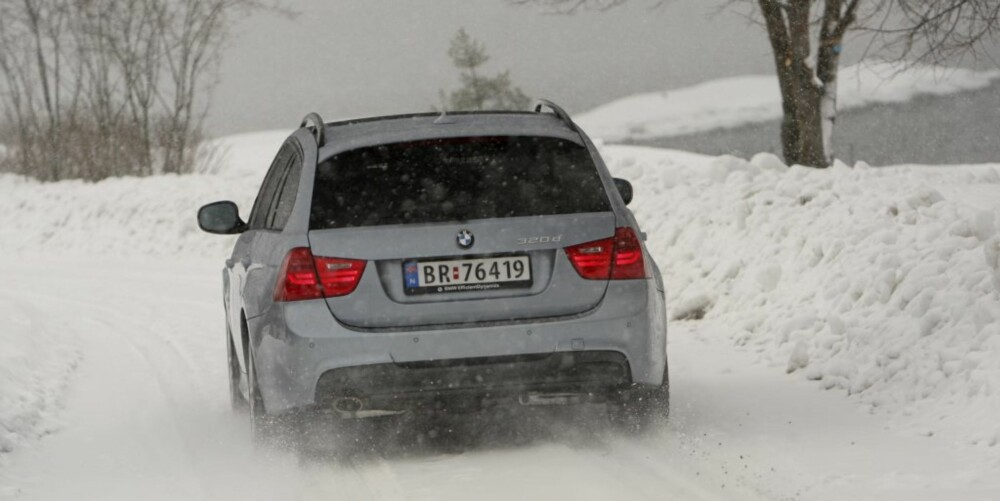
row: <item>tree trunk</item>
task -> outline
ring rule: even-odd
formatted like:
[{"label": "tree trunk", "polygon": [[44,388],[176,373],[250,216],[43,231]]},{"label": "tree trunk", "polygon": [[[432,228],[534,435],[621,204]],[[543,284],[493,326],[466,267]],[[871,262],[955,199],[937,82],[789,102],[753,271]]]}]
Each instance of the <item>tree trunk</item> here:
[{"label": "tree trunk", "polygon": [[775,61],[782,98],[783,116],[781,135],[783,152],[787,164],[817,167],[826,167],[832,163],[832,132],[836,117],[836,80],[843,36],[847,28],[854,22],[859,0],[825,0],[819,36],[815,71],[810,64],[810,10],[813,2],[809,0],[790,0],[783,2],[772,0],[758,0],[765,22]]},{"label": "tree trunk", "polygon": [[782,99],[783,115],[781,136],[783,153],[787,164],[826,167],[821,106],[823,87],[817,83],[812,69],[808,63],[810,52],[810,39],[809,13],[811,1],[793,0],[785,4],[770,0],[758,0],[764,18],[775,61]]},{"label": "tree trunk", "polygon": [[783,115],[781,135],[783,152],[787,165],[801,165],[821,168],[830,165],[832,148],[830,137],[836,112],[835,86],[821,85],[813,76],[812,70],[804,62],[791,64],[804,66],[796,72],[793,67],[779,68],[778,74],[782,89]]},{"label": "tree trunk", "polygon": [[825,89],[817,85],[811,81],[799,82],[795,96],[785,96],[786,100],[791,99],[794,103],[794,113],[790,121],[787,117],[783,125],[793,130],[788,135],[796,140],[785,146],[784,154],[789,165],[801,165],[815,167],[825,167],[829,164],[827,160],[827,153],[822,112],[822,102],[825,96]]},{"label": "tree trunk", "polygon": [[827,164],[831,164],[833,160],[832,132],[835,125],[837,113],[837,81],[843,38],[846,31],[856,20],[856,12],[861,0],[826,0],[819,37],[819,45],[817,53],[817,67],[816,71],[817,79],[823,84],[823,94],[820,98],[820,107],[824,148],[826,155],[825,160]]}]

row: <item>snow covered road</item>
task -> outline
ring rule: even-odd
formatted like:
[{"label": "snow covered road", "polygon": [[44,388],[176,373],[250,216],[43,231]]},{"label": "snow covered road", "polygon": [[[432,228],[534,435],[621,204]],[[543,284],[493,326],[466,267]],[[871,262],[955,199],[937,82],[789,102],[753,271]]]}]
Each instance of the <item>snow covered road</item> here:
[{"label": "snow covered road", "polygon": [[635,183],[634,209],[667,280],[669,309],[674,316],[703,319],[670,322],[672,413],[669,423],[646,438],[626,437],[608,430],[599,406],[553,412],[527,411],[469,416],[431,422],[391,421],[361,430],[362,446],[343,448],[335,455],[253,451],[246,420],[229,412],[219,272],[233,240],[203,235],[194,227],[193,208],[221,197],[235,200],[246,210],[266,166],[266,158],[287,134],[279,132],[231,138],[233,156],[222,171],[197,175],[44,184],[7,175],[0,180],[0,341],[0,498],[33,500],[120,499],[606,499],[1000,500],[1000,241],[1000,166],[837,167],[821,171],[787,167],[768,154],[745,160],[646,148],[608,146],[604,153],[614,173]]},{"label": "snow covered road", "polygon": [[996,463],[979,448],[959,449],[934,438],[897,434],[878,416],[867,415],[849,400],[755,363],[753,354],[733,350],[725,336],[699,330],[699,322],[677,322],[671,331],[670,348],[674,408],[669,425],[640,440],[610,432],[597,406],[574,412],[473,417],[435,422],[398,422],[368,446],[327,458],[281,452],[255,453],[248,442],[247,423],[228,411],[217,262],[204,259],[61,259],[19,257],[0,260],[0,303],[6,312],[3,328],[14,311],[34,325],[23,334],[59,335],[60,345],[79,356],[60,407],[46,411],[58,415],[55,432],[41,438],[38,443],[1,457],[0,495],[33,500],[90,499],[739,499],[995,499],[1000,490]]},{"label": "snow covered road", "polygon": [[[217,263],[194,261],[17,260],[5,260],[0,272],[8,281],[0,294],[0,301],[41,318],[62,320],[59,326],[83,355],[72,376],[60,416],[64,428],[9,458],[0,478],[8,494],[23,499],[325,499],[348,499],[464,499],[472,492],[497,499],[524,496],[544,498],[569,494],[585,499],[606,499],[628,493],[634,498],[655,498],[662,492],[678,493],[692,499],[720,499],[725,475],[705,487],[695,471],[674,471],[687,460],[658,451],[658,446],[609,436],[598,409],[589,409],[589,419],[550,422],[527,414],[518,422],[492,419],[495,430],[484,437],[477,424],[430,439],[426,423],[402,424],[401,437],[333,460],[295,457],[289,453],[256,454],[248,443],[247,422],[229,413],[225,384]],[[741,488],[730,480],[729,492]]]}]

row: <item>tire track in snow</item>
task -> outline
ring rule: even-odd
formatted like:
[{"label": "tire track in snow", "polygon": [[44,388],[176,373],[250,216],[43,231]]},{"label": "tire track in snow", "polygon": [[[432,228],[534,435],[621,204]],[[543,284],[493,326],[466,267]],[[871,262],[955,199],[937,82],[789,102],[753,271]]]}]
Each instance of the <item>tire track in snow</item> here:
[{"label": "tire track in snow", "polygon": [[0,345],[5,345],[0,355],[0,434],[0,465],[4,464],[4,454],[12,452],[31,441],[57,431],[64,426],[62,416],[67,389],[82,357],[79,344],[65,335],[66,325],[58,319],[48,315],[35,305],[6,290],[0,289],[0,320],[7,324],[0,333]]},{"label": "tire track in snow", "polygon": [[[211,404],[210,393],[205,386],[204,363],[200,367],[175,339],[193,336],[183,336],[185,318],[178,321],[176,313],[163,315],[161,300],[156,294],[136,293],[116,282],[116,287],[107,287],[104,283],[71,278],[62,282],[58,289],[34,285],[30,275],[14,272],[9,274],[16,296],[24,303],[47,306],[49,318],[70,319],[71,332],[83,346],[84,364],[100,363],[103,367],[88,369],[105,376],[93,378],[100,380],[104,391],[122,395],[122,401],[107,404],[121,406],[125,412],[136,412],[134,398],[139,395],[143,407],[159,407],[167,411],[158,413],[159,426],[155,432],[165,438],[157,443],[172,450],[168,454],[180,454],[183,459],[176,461],[176,465],[187,465],[187,473],[181,476],[200,484],[200,488],[187,493],[207,498],[207,480],[198,472],[199,452],[208,432],[191,424],[190,411]],[[137,440],[136,433],[149,433],[145,426],[135,423],[125,423],[133,426],[120,428],[121,439],[128,441]],[[153,280],[143,279],[143,287],[158,291],[162,289],[162,276],[154,276]],[[144,381],[142,395],[130,394],[127,390],[129,381]],[[73,392],[95,394],[94,389],[82,387],[84,382],[74,382]]]},{"label": "tire track in snow", "polygon": [[[962,457],[927,439],[901,438],[886,431],[878,417],[858,416],[851,403],[830,393],[821,393],[752,364],[753,354],[730,355],[731,348],[713,332],[697,333],[698,324],[677,324],[671,342],[675,389],[672,422],[651,437],[633,438],[609,432],[598,407],[547,413],[525,410],[515,414],[469,415],[432,423],[413,422],[382,430],[343,461],[298,462],[288,453],[254,454],[243,422],[228,413],[218,295],[212,283],[180,283],[164,272],[137,281],[149,290],[136,292],[108,282],[102,266],[120,268],[119,263],[91,264],[91,274],[63,280],[62,271],[74,263],[35,260],[48,272],[40,277],[11,268],[24,264],[0,264],[0,273],[11,285],[3,290],[38,310],[37,314],[67,324],[84,349],[84,358],[66,396],[67,427],[12,457],[11,476],[25,479],[23,499],[357,499],[387,497],[414,499],[661,499],[665,498],[715,500],[795,497],[807,493],[833,498],[843,493],[874,492],[893,500],[900,491],[892,479],[919,479],[940,494],[958,493],[966,471],[977,474],[974,451]],[[952,467],[916,459],[946,456]],[[974,493],[995,493],[984,480]],[[888,482],[878,474],[891,468],[897,470]],[[142,267],[126,275],[147,277]]]},{"label": "tire track in snow", "polygon": [[[713,501],[727,499],[769,499],[742,485],[719,486],[732,480],[705,468],[702,476],[677,468],[676,463],[690,459],[675,446],[659,450],[666,430],[649,437],[640,438],[624,436],[609,431],[602,406],[591,406],[577,411],[535,414],[531,409],[512,418],[473,416],[477,424],[453,427],[450,421],[431,423],[418,421],[397,423],[394,433],[381,433],[357,451],[342,453],[347,457],[325,462],[311,474],[315,492],[332,493],[344,488],[353,498],[370,499],[457,500],[462,499],[661,499],[666,494],[682,499]],[[433,432],[439,429],[450,430],[449,435]]]},{"label": "tire track in snow", "polygon": [[[115,388],[117,381],[142,380],[152,384],[156,397],[146,391],[142,391],[145,407],[155,407],[159,401],[167,412],[158,414],[160,418],[166,418],[165,424],[169,429],[157,427],[156,432],[172,438],[168,440],[160,440],[159,444],[172,443],[182,445],[178,450],[186,458],[176,464],[189,465],[195,464],[197,456],[195,439],[181,423],[184,408],[176,397],[178,387],[197,388],[193,377],[196,373],[194,365],[173,346],[166,343],[160,344],[173,348],[165,352],[157,350],[161,361],[164,353],[169,353],[173,362],[179,362],[180,369],[167,374],[150,352],[156,349],[146,345],[147,336],[134,334],[156,332],[147,326],[145,321],[138,321],[100,302],[65,298],[60,295],[19,291],[19,296],[39,299],[38,303],[49,304],[62,315],[83,318],[86,322],[76,322],[73,329],[84,337],[83,350],[84,365],[97,362],[104,366],[96,370],[104,376],[98,377],[105,388],[112,391],[123,389],[119,386]],[[141,427],[137,430],[120,429],[121,433],[132,434],[120,437],[126,440],[134,440]],[[204,482],[196,469],[189,467],[190,474],[184,477]],[[198,494],[203,498],[206,493],[203,485]],[[188,380],[182,383],[175,382],[177,376]],[[138,392],[122,392],[127,396],[133,396]],[[92,388],[77,388],[78,391],[88,391]],[[106,353],[115,353],[115,357],[107,357]],[[115,375],[120,375],[121,379],[115,381]],[[116,403],[112,400],[108,405]]]}]

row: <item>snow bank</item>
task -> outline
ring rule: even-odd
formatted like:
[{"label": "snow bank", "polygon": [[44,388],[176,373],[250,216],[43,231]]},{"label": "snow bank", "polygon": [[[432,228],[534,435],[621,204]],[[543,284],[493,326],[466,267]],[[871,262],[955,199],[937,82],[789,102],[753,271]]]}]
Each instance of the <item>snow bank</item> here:
[{"label": "snow bank", "polygon": [[636,185],[634,208],[650,236],[650,245],[666,277],[670,315],[675,319],[700,319],[709,331],[728,332],[734,345],[759,354],[762,360],[794,375],[816,381],[821,388],[841,390],[874,411],[885,412],[908,431],[946,435],[965,442],[995,446],[1000,439],[1000,259],[1000,174],[997,166],[868,168],[865,164],[821,170],[783,166],[774,155],[759,155],[749,162],[731,157],[710,158],[635,147],[607,148],[613,171]]},{"label": "snow bank", "polygon": [[[577,116],[576,121],[590,134],[608,141],[675,136],[777,119],[781,117],[780,95],[776,76],[742,76],[711,81],[694,86],[670,91],[639,94],[614,101]],[[906,69],[891,63],[870,61],[841,69],[838,82],[838,104],[840,109],[856,108],[876,103],[903,102],[922,94],[942,95],[983,88],[1000,78],[1000,71],[977,72],[965,69],[925,66]]]},{"label": "snow bank", "polygon": [[294,131],[291,130],[271,130],[233,135],[204,142],[206,161],[201,163],[197,168],[198,173],[219,175],[229,178],[252,178],[260,182],[263,175],[286,138]]},{"label": "snow bank", "polygon": [[197,228],[196,211],[200,205],[220,199],[234,199],[247,214],[263,174],[255,179],[237,179],[206,175],[164,176],[145,178],[113,178],[95,183],[73,181],[45,184],[30,179],[9,175],[0,175],[0,213],[7,215],[0,229],[0,252],[13,253],[28,252],[131,255],[137,254],[166,255],[181,253],[208,253],[221,257],[232,246],[232,239],[224,237],[209,239]]},{"label": "snow bank", "polygon": [[0,331],[0,417],[0,458],[26,440],[40,437],[57,429],[61,425],[57,417],[61,407],[63,390],[80,357],[80,353],[73,342],[62,335],[65,326],[56,325],[43,313],[0,296],[0,316],[3,320],[3,327]]},{"label": "snow bank", "polygon": [[211,142],[211,161],[201,164],[202,174],[140,178],[112,178],[95,183],[72,181],[44,184],[28,178],[0,174],[0,214],[8,215],[0,230],[0,252],[67,252],[99,255],[111,253],[117,255],[170,255],[179,253],[224,256],[230,252],[234,237],[208,236],[197,228],[196,209],[205,203],[225,199],[236,201],[246,219],[267,168],[288,132],[270,131],[229,137]]}]

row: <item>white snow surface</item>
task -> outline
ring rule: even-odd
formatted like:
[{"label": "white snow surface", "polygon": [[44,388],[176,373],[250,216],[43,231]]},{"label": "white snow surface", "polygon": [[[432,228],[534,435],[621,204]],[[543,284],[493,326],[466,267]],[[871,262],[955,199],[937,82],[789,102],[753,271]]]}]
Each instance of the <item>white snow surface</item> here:
[{"label": "white snow surface", "polygon": [[836,166],[826,171],[784,166],[776,156],[761,154],[750,161],[647,148],[608,145],[603,152],[612,171],[635,185],[634,209],[665,277],[671,321],[672,416],[670,424],[649,440],[627,439],[561,420],[533,438],[465,446],[457,456],[431,449],[382,453],[346,464],[303,464],[281,455],[250,459],[240,421],[227,415],[219,272],[233,239],[199,233],[193,216],[198,205],[220,199],[234,199],[245,215],[285,131],[223,139],[230,149],[218,167],[195,175],[44,184],[7,174],[0,182],[0,398],[0,494],[30,499],[126,499],[327,498],[338,493],[354,498],[503,498],[606,497],[705,499],[998,499],[1000,490],[1000,238],[1000,166]]},{"label": "white snow surface", "polygon": [[[637,94],[613,101],[578,115],[574,118],[590,135],[610,142],[682,135],[779,119],[781,115],[781,101],[777,78],[773,75],[750,75],[713,80],[689,87],[666,91]],[[926,65],[904,68],[898,64],[871,60],[841,69],[837,83],[838,109],[842,110],[880,103],[906,102],[920,95],[944,95],[983,88],[1000,78],[1000,70],[982,71]]]},{"label": "white snow surface", "polygon": [[30,441],[57,430],[61,423],[59,416],[65,387],[80,357],[76,343],[65,335],[66,323],[48,317],[36,307],[16,298],[0,297],[0,400],[0,466],[3,455]]},{"label": "white snow surface", "polygon": [[772,154],[760,154],[750,161],[729,157],[695,159],[669,151],[620,146],[607,148],[613,171],[636,185],[634,210],[651,237],[649,244],[667,279],[668,303],[673,319],[702,318],[701,326],[726,335],[734,347],[758,354],[762,361],[849,397],[873,412],[885,414],[906,430],[996,448],[1000,431],[1000,329],[1000,174],[996,165],[872,168],[862,163],[852,168],[840,163],[829,169],[787,168]]},{"label": "white snow surface", "polygon": [[213,160],[202,165],[198,174],[178,176],[172,175],[138,178],[133,177],[111,178],[94,183],[67,181],[46,184],[24,177],[0,174],[0,213],[11,215],[0,228],[0,251],[42,252],[102,255],[226,255],[232,248],[234,237],[208,238],[198,229],[195,216],[197,207],[221,199],[229,199],[237,203],[244,218],[248,215],[264,175],[279,147],[288,135],[289,131],[269,131],[232,136],[213,141],[207,146],[214,150],[209,156]]}]

